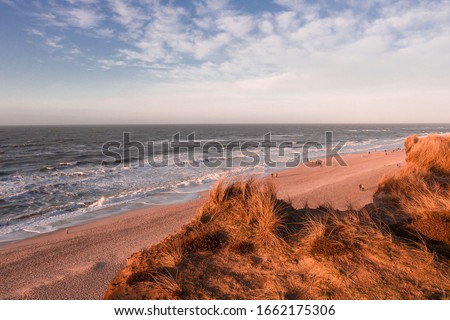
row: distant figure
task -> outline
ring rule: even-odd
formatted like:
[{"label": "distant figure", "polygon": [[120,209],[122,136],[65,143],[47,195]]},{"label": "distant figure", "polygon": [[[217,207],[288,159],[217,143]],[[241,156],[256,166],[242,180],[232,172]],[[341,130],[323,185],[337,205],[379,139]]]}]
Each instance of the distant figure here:
[{"label": "distant figure", "polygon": [[274,174],[272,173],[271,172],[271,177],[274,178]]},{"label": "distant figure", "polygon": [[368,154],[370,155],[371,153],[369,150]]},{"label": "distant figure", "polygon": [[362,184],[359,184],[359,189],[361,192],[362,188]]},{"label": "distant figure", "polygon": [[70,233],[69,232],[69,230],[70,229],[66,228],[66,234]]},{"label": "distant figure", "polygon": [[365,188],[363,184],[360,185],[360,190],[363,191],[365,191]]},{"label": "distant figure", "polygon": [[321,167],[322,167],[323,162],[321,161],[323,160],[316,160],[315,164]]},{"label": "distant figure", "polygon": [[276,172],[275,177],[278,178],[278,173],[277,174]]}]

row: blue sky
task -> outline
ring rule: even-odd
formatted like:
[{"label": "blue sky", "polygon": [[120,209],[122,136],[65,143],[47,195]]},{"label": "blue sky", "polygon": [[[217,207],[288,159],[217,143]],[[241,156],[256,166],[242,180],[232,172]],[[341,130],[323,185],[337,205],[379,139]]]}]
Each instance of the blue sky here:
[{"label": "blue sky", "polygon": [[101,0],[0,0],[0,124],[187,123],[281,122],[450,122],[450,1],[348,1],[258,0],[240,1],[214,0],[209,1]]}]

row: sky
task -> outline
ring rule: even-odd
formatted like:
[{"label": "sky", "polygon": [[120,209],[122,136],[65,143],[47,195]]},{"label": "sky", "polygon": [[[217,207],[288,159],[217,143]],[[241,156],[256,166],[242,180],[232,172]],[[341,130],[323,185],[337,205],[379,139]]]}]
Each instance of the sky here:
[{"label": "sky", "polygon": [[390,0],[359,1],[355,0],[249,0],[243,1],[221,0],[16,0],[0,0],[0,125],[192,123],[450,123],[450,1]]}]

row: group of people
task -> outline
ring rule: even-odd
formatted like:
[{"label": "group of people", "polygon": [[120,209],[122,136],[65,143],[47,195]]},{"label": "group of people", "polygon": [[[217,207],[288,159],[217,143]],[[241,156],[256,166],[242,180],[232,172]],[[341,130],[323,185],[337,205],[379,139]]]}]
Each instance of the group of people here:
[{"label": "group of people", "polygon": [[[389,150],[393,153],[397,151],[401,151],[403,149],[401,148],[397,148],[395,149]],[[390,151],[386,149],[384,151],[386,156],[387,154],[388,156],[388,151]],[[368,152],[369,156],[371,153],[369,150]],[[375,152],[377,152],[377,149],[374,149]]]},{"label": "group of people", "polygon": [[306,164],[307,166],[312,167],[318,167],[316,166],[322,167],[323,165],[323,161],[319,159],[320,160],[312,161],[308,161]]}]

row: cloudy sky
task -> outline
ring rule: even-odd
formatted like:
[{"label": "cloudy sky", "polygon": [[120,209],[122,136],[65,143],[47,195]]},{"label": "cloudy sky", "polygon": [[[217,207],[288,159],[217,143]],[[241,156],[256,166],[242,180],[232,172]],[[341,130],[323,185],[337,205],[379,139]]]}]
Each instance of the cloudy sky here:
[{"label": "cloudy sky", "polygon": [[427,122],[450,122],[450,1],[388,0],[361,1],[355,0],[248,0],[244,1],[212,0],[173,1],[155,0],[0,0],[0,124],[191,123],[274,123]]}]

